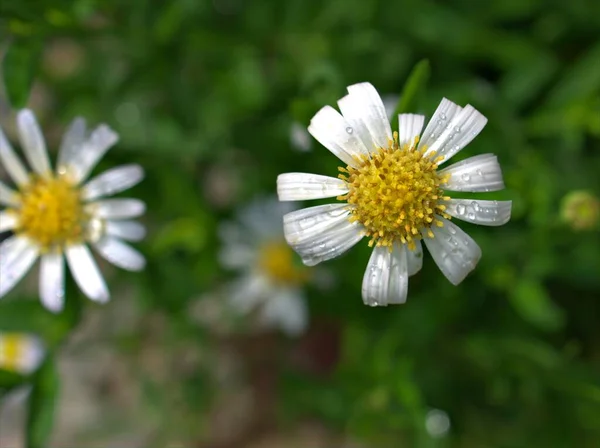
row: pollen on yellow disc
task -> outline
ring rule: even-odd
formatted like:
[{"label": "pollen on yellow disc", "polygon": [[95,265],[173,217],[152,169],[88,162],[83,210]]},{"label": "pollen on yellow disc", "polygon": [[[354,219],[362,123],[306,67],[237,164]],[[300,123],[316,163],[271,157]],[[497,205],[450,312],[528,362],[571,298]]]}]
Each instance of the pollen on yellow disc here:
[{"label": "pollen on yellow disc", "polygon": [[49,249],[62,246],[66,244],[81,241],[84,236],[84,224],[87,218],[80,196],[79,189],[65,178],[61,177],[36,178],[20,192],[21,198],[21,207],[12,211],[18,216],[18,226],[16,231],[34,240],[44,249]]},{"label": "pollen on yellow disc", "polygon": [[283,240],[266,243],[260,250],[258,263],[261,270],[270,278],[275,282],[287,285],[298,285],[304,283],[308,280],[308,271],[301,266],[294,264],[294,253]]},{"label": "pollen on yellow disc", "polygon": [[391,246],[395,241],[406,243],[414,249],[414,241],[421,239],[421,231],[435,225],[444,225],[434,217],[440,215],[446,218],[451,218],[444,212],[445,207],[440,201],[450,199],[444,196],[442,185],[448,181],[448,177],[440,176],[437,172],[439,159],[425,154],[426,148],[416,150],[416,142],[399,147],[397,133],[394,133],[394,139],[388,148],[381,148],[367,156],[361,156],[358,160],[359,164],[357,168],[352,167],[340,168],[341,173],[339,177],[347,182],[349,191],[346,195],[337,198],[355,206],[350,216],[350,221],[358,221],[365,227],[367,236],[372,237],[368,245]]},{"label": "pollen on yellow disc", "polygon": [[19,369],[20,365],[19,360],[24,356],[24,345],[25,341],[22,335],[16,334],[3,334],[0,338],[0,368],[11,371],[15,371]]}]

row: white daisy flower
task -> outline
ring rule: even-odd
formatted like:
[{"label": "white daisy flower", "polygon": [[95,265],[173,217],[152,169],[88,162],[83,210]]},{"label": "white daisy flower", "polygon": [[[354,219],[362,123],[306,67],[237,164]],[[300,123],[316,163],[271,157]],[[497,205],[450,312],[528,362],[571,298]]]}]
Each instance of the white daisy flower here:
[{"label": "white daisy flower", "polygon": [[255,313],[261,326],[281,329],[289,335],[298,335],[304,331],[308,323],[308,313],[302,288],[310,280],[308,270],[301,263],[294,264],[295,255],[286,243],[281,224],[282,216],[294,209],[288,204],[282,204],[274,198],[257,200],[251,203],[239,213],[238,222],[229,222],[223,225],[220,231],[223,247],[220,253],[220,262],[224,267],[241,272],[241,277],[231,285],[230,304],[239,314]]},{"label": "white daisy flower", "polygon": [[144,214],[146,204],[136,199],[108,199],[104,198],[132,187],[143,179],[143,169],[138,165],[124,165],[109,170],[82,184],[99,160],[118,139],[117,134],[103,123],[88,134],[85,121],[80,118],[75,119],[65,134],[59,150],[56,172],[52,172],[44,138],[31,110],[21,110],[17,116],[17,125],[22,148],[33,173],[28,172],[0,129],[0,160],[17,187],[18,192],[0,182],[0,204],[8,207],[0,212],[0,233],[9,230],[14,233],[0,244],[0,297],[4,296],[27,273],[39,256],[41,262],[39,292],[43,305],[54,313],[63,309],[65,274],[64,257],[79,288],[92,300],[105,303],[109,298],[109,291],[88,246],[88,243],[104,258],[115,265],[128,270],[141,270],[145,264],[145,257],[122,240],[137,241],[144,237],[145,229],[139,223],[129,220]]},{"label": "white daisy flower", "polygon": [[41,363],[45,355],[45,347],[41,340],[36,336],[25,333],[12,333],[0,332],[0,369],[27,375],[35,371]]},{"label": "white daisy flower", "polygon": [[444,98],[423,132],[425,116],[412,114],[399,114],[399,133],[393,133],[381,97],[370,83],[362,83],[348,87],[348,94],[337,102],[342,113],[329,106],[324,107],[312,118],[308,131],[322,144],[346,164],[338,178],[302,173],[281,174],[277,180],[279,200],[294,201],[335,197],[343,202],[312,207],[292,212],[284,216],[285,239],[309,266],[337,257],[352,247],[365,236],[370,237],[369,246],[375,246],[363,279],[362,294],[364,303],[372,306],[405,303],[407,297],[408,277],[419,271],[422,265],[422,239],[444,275],[455,285],[461,282],[476,265],[481,256],[481,249],[470,237],[451,221],[451,216],[471,223],[492,226],[504,225],[510,218],[511,201],[451,199],[446,191],[473,192],[494,191],[504,188],[501,170],[496,157],[490,153],[465,159],[438,172],[438,166],[460,151],[483,129],[488,120],[470,105],[461,107]]}]

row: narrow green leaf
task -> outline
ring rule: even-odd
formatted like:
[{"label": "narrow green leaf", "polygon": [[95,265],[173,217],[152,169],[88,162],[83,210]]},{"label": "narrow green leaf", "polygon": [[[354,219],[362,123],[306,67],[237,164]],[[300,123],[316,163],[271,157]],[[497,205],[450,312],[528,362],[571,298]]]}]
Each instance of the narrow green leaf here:
[{"label": "narrow green leaf", "polygon": [[399,114],[409,112],[414,110],[417,99],[425,87],[430,77],[430,65],[428,60],[424,59],[416,64],[409,75],[408,78],[403,87],[399,101],[391,118],[393,123],[397,127],[396,118]]},{"label": "narrow green leaf", "polygon": [[35,39],[16,38],[9,46],[2,62],[2,75],[8,98],[13,108],[19,108],[23,107],[27,104],[33,82],[40,62],[41,50],[41,42]]},{"label": "narrow green leaf", "polygon": [[29,402],[29,409],[27,421],[26,436],[26,444],[27,448],[42,448],[46,446],[53,426],[56,398],[58,394],[59,380],[53,358],[49,355],[42,366],[33,377],[33,384]]}]

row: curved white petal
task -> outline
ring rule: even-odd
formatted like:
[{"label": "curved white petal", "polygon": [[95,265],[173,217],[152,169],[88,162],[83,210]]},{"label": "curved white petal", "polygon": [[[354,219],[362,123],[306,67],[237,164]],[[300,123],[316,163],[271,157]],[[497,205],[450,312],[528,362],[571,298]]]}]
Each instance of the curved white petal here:
[{"label": "curved white petal", "polygon": [[112,146],[118,141],[118,136],[111,128],[103,124],[94,129],[79,151],[75,153],[69,165],[70,171],[73,175],[75,183],[78,183],[84,180],[95,166],[108,150]]},{"label": "curved white petal", "polygon": [[477,192],[482,192],[497,191],[504,188],[502,172],[496,156],[493,154],[483,154],[477,156],[471,157],[451,165],[444,169],[439,171],[439,175],[449,174],[450,178],[443,188],[450,191]]},{"label": "curved white petal", "polygon": [[230,285],[229,304],[237,313],[244,314],[251,312],[254,308],[267,299],[267,297],[270,293],[270,286],[266,277],[254,273],[250,273],[234,282]]},{"label": "curved white petal", "polygon": [[92,300],[103,304],[109,300],[110,295],[102,275],[88,247],[83,245],[68,246],[65,252],[68,265],[75,281],[83,293]]},{"label": "curved white petal", "polygon": [[425,118],[423,115],[411,114],[399,114],[399,143],[401,147],[407,145],[412,148],[416,147],[416,139],[420,134],[423,127]]},{"label": "curved white petal", "polygon": [[72,122],[69,127],[65,132],[59,148],[57,163],[57,167],[59,172],[66,169],[69,164],[73,161],[75,157],[82,148],[86,138],[86,122],[84,118],[76,117]]},{"label": "curved white petal", "polygon": [[224,267],[230,269],[237,269],[254,266],[258,254],[256,248],[244,244],[231,242],[225,242],[221,250],[219,251],[218,256],[219,263]]},{"label": "curved white petal", "polygon": [[355,157],[364,154],[368,154],[367,148],[356,134],[350,123],[336,110],[330,106],[325,106],[312,118],[308,128],[309,133],[324,146],[345,163],[350,166],[357,167],[358,163]]},{"label": "curved white petal", "polygon": [[48,154],[43,136],[36,119],[31,110],[25,109],[19,112],[17,116],[17,124],[21,143],[26,157],[31,167],[41,176],[47,176],[51,174],[51,168]]},{"label": "curved white petal", "polygon": [[448,128],[427,148],[426,154],[436,157],[442,157],[438,164],[443,163],[461,150],[477,136],[485,126],[487,122],[487,118],[470,105],[466,105],[451,121]]},{"label": "curved white petal", "polygon": [[10,264],[15,259],[32,244],[26,237],[16,235],[12,235],[0,243],[0,267]]},{"label": "curved white petal", "polygon": [[512,201],[500,201],[461,199],[452,199],[443,203],[447,207],[445,212],[454,217],[470,223],[489,226],[499,226],[507,223],[510,219],[511,213]]},{"label": "curved white petal", "polygon": [[457,285],[475,268],[481,256],[481,249],[473,239],[453,223],[441,217],[437,216],[436,218],[444,223],[443,227],[432,226],[430,230],[434,233],[434,238],[430,238],[423,232],[424,241],[432,257],[442,272],[452,284]]},{"label": "curved white petal", "polygon": [[57,313],[62,311],[64,305],[65,291],[65,272],[64,259],[62,253],[58,253],[54,252],[45,254],[41,256],[40,271],[39,290],[41,301],[45,308],[52,312]]},{"label": "curved white petal", "polygon": [[94,202],[87,205],[86,209],[97,217],[99,218],[112,219],[125,219],[137,217],[141,215],[145,212],[146,207],[143,201],[136,199],[106,199]]},{"label": "curved white petal", "polygon": [[284,232],[286,240],[295,251],[301,256],[304,263],[309,266],[313,266],[323,261],[337,257],[355,245],[364,235],[364,227],[357,222],[351,222],[347,219],[350,213],[347,204],[328,204],[295,211],[284,216]]},{"label": "curved white petal", "polygon": [[10,188],[0,181],[0,205],[11,206],[19,206],[20,201],[16,192]]},{"label": "curved white petal", "polygon": [[308,324],[308,310],[303,296],[300,290],[292,289],[280,289],[270,298],[264,304],[261,310],[260,317],[261,323],[268,327],[276,327],[280,329],[289,336],[294,337],[300,335],[305,331]]},{"label": "curved white petal", "polygon": [[11,177],[15,184],[21,187],[25,185],[29,182],[29,177],[26,169],[8,141],[1,128],[0,129],[0,160],[4,166],[9,176]]},{"label": "curved white petal", "polygon": [[146,262],[144,256],[135,249],[126,243],[116,238],[109,236],[105,236],[95,243],[94,242],[94,247],[103,258],[115,265],[124,269],[132,271],[141,271],[145,266]]},{"label": "curved white petal", "polygon": [[[384,104],[377,90],[370,83],[364,82],[349,86],[347,89],[351,100],[347,103],[351,106],[348,112],[353,120],[362,122],[370,134],[372,145],[381,148],[388,148],[392,139],[392,132],[390,122],[387,115]],[[372,151],[374,148],[367,145],[368,151]]]},{"label": "curved white petal", "polygon": [[406,301],[408,286],[408,279],[407,250],[406,245],[398,243],[394,243],[391,252],[389,247],[374,247],[364,275],[362,285],[362,296],[365,304],[371,306],[386,306],[389,304],[400,304]]},{"label": "curved white petal", "polygon": [[445,98],[443,98],[437,108],[427,125],[421,137],[418,147],[418,149],[429,148],[449,126],[454,118],[462,109],[462,108],[453,102]]},{"label": "curved white petal", "polygon": [[408,271],[408,275],[411,276],[417,273],[421,270],[423,262],[423,253],[421,241],[417,240],[414,241],[415,245],[415,249],[411,250],[407,248],[407,257]]},{"label": "curved white petal", "polygon": [[17,225],[18,221],[18,217],[14,213],[7,211],[0,211],[0,233],[9,230],[13,229]]},{"label": "curved white petal", "polygon": [[39,252],[38,247],[30,243],[17,250],[13,244],[11,249],[8,254],[2,254],[3,258],[6,257],[0,264],[0,297],[2,297],[18,283],[29,270],[37,259]]},{"label": "curved white petal", "polygon": [[142,167],[136,164],[129,164],[116,167],[103,172],[86,183],[82,189],[81,193],[84,200],[92,200],[106,196],[110,196],[128,189],[139,183],[144,178],[144,171]]},{"label": "curved white petal", "polygon": [[105,225],[105,229],[106,234],[129,241],[140,241],[146,236],[146,230],[143,225],[135,221],[106,221]]},{"label": "curved white petal", "polygon": [[376,148],[376,146],[366,125],[363,119],[363,109],[361,109],[361,105],[357,103],[358,98],[355,96],[351,96],[349,94],[338,100],[338,106],[342,114],[353,134],[357,136],[363,144],[367,152],[372,151]]},{"label": "curved white petal", "polygon": [[316,199],[326,198],[339,196],[348,192],[347,184],[343,180],[336,178],[321,175],[304,173],[286,173],[278,176],[277,181],[277,192],[280,201],[294,201]]}]

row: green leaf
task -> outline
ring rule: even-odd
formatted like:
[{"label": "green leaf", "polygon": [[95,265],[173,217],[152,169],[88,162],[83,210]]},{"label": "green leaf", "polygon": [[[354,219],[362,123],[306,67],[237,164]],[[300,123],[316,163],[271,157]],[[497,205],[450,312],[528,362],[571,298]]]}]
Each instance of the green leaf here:
[{"label": "green leaf", "polygon": [[414,109],[418,97],[425,87],[430,77],[430,65],[428,59],[423,59],[415,65],[403,87],[399,101],[392,116],[392,122],[396,121],[395,119],[399,114],[408,112]]},{"label": "green leaf", "polygon": [[21,374],[0,368],[0,389],[9,388],[15,387],[15,386],[19,385],[25,381],[25,377]]},{"label": "green leaf", "polygon": [[510,296],[513,306],[516,311],[522,318],[538,328],[549,331],[556,330],[562,327],[565,319],[561,309],[554,304],[541,283],[532,279],[524,279],[518,283]]},{"label": "green leaf", "polygon": [[53,358],[49,355],[42,366],[34,376],[33,384],[30,398],[26,432],[27,448],[41,448],[47,446],[47,442],[53,426],[56,399],[58,394],[59,380]]},{"label": "green leaf", "polygon": [[22,108],[27,104],[33,82],[40,62],[41,50],[41,42],[36,39],[17,38],[12,42],[7,51],[2,62],[2,74],[9,101],[14,108]]}]

